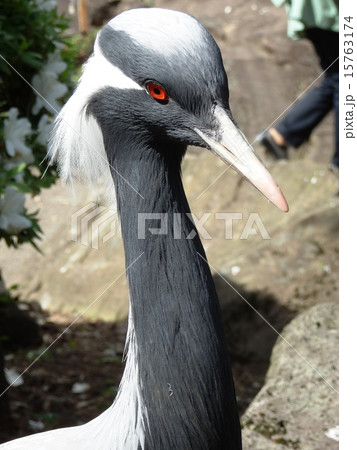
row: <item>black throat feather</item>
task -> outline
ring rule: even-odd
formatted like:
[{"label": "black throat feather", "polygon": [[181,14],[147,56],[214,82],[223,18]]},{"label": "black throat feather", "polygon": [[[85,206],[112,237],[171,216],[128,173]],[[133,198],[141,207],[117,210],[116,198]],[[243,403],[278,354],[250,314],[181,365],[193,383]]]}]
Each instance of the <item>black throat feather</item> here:
[{"label": "black throat feather", "polygon": [[[119,210],[128,272],[132,318],[137,342],[137,361],[141,394],[147,414],[145,437],[145,449],[155,450],[180,449],[210,449],[215,450],[240,448],[240,431],[237,413],[234,388],[216,291],[202,244],[191,220],[187,215],[190,211],[181,180],[180,165],[187,146],[173,144],[167,149],[165,140],[143,144],[142,136],[135,137],[130,129],[115,128],[97,118],[103,131],[104,143],[112,173]],[[95,114],[95,107],[90,112]]]}]

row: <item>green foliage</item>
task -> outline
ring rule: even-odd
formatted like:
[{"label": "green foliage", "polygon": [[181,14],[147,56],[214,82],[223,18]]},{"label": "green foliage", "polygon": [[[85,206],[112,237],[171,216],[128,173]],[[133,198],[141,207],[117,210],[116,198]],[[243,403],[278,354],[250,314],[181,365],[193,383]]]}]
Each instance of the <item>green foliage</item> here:
[{"label": "green foliage", "polygon": [[[1,0],[0,5],[0,40],[1,44],[0,57],[0,240],[4,239],[7,245],[14,247],[29,242],[38,250],[35,240],[41,237],[41,229],[38,222],[37,211],[29,213],[24,206],[25,194],[36,195],[44,188],[48,188],[57,180],[57,172],[45,161],[46,153],[46,142],[55,112],[38,95],[38,90],[46,98],[47,91],[52,88],[58,91],[47,96],[57,111],[73,87],[72,75],[74,70],[74,60],[70,38],[64,36],[64,32],[68,27],[69,23],[68,19],[57,14],[56,2],[52,0]],[[36,86],[37,91],[31,87]]]},{"label": "green foliage", "polygon": [[71,35],[66,38],[66,46],[63,50],[62,53],[65,60],[73,61],[74,65],[74,74],[72,69],[73,79],[76,84],[81,76],[83,62],[84,63],[88,58],[93,51],[94,43],[95,39],[98,32],[98,28],[94,28],[89,30],[87,34],[83,35],[79,34],[75,34]]},{"label": "green foliage", "polygon": [[[38,8],[36,0],[2,0],[0,7],[0,36],[1,48],[0,67],[1,81],[0,85],[1,111],[5,110],[7,106],[16,106],[20,112],[20,116],[28,116],[33,100],[34,94],[30,88],[25,86],[22,77],[30,83],[32,78],[44,65],[48,55],[56,51],[56,42],[65,43],[66,39],[60,34],[68,28],[68,19],[57,15],[56,9],[47,10]],[[14,70],[20,74],[16,76]]]},{"label": "green foliage", "polygon": [[41,239],[42,230],[39,225],[37,217],[38,211],[33,213],[29,213],[25,216],[31,221],[31,226],[23,229],[16,234],[12,234],[5,231],[0,228],[0,239],[3,238],[8,246],[16,248],[20,245],[26,243],[30,243],[37,251],[42,252],[36,243],[35,239]]}]

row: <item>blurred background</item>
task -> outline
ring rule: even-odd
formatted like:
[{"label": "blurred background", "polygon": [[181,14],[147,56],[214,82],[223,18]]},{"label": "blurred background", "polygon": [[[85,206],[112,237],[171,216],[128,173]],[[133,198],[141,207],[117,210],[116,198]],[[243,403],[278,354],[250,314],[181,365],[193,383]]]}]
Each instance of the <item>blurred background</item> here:
[{"label": "blurred background", "polygon": [[[327,169],[334,150],[333,116],[329,115],[316,129],[307,143],[297,150],[289,149],[288,159],[274,161],[256,140],[256,135],[271,126],[299,95],[315,83],[321,72],[316,54],[308,40],[292,41],[286,35],[286,11],[267,0],[214,0],[94,1],[39,0],[27,2],[18,0],[0,6],[0,22],[18,33],[16,39],[2,28],[4,47],[0,52],[13,67],[1,60],[0,141],[0,282],[1,392],[14,383],[0,399],[1,441],[44,430],[83,423],[96,416],[112,403],[123,369],[122,363],[128,308],[128,289],[125,275],[112,283],[125,269],[120,231],[113,210],[96,206],[103,198],[102,190],[79,186],[75,195],[59,181],[54,168],[46,170],[45,143],[54,113],[51,107],[33,92],[21,74],[58,110],[70,94],[80,74],[80,67],[90,54],[97,30],[112,17],[124,10],[137,7],[163,7],[187,12],[197,17],[213,35],[221,49],[230,87],[230,104],[234,117],[281,187],[290,206],[290,213],[284,214],[274,207],[244,180],[204,149],[190,148],[183,164],[183,178],[192,211],[199,219],[206,211],[211,214],[204,227],[212,239],[202,238],[214,275],[222,308],[243,430],[244,446],[248,449],[338,449],[338,172]],[[223,221],[214,219],[215,212],[242,212],[242,220],[234,221],[232,238],[225,237]],[[16,4],[17,14],[10,13]]]}]

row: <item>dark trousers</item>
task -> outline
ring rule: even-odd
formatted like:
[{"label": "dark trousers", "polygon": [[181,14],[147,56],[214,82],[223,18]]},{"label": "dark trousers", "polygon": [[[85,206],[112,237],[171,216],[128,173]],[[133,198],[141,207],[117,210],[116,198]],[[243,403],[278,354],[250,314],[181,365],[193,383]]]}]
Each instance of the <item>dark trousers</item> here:
[{"label": "dark trousers", "polygon": [[280,123],[275,127],[280,134],[284,137],[287,143],[297,148],[308,139],[313,130],[329,112],[333,109],[335,113],[335,152],[332,161],[335,165],[339,166],[339,84],[338,61],[333,64],[338,55],[338,33],[316,29],[307,30],[307,37],[314,45],[316,51],[320,58],[322,68],[326,71],[322,82],[319,86],[309,90],[305,96],[293,106]]}]

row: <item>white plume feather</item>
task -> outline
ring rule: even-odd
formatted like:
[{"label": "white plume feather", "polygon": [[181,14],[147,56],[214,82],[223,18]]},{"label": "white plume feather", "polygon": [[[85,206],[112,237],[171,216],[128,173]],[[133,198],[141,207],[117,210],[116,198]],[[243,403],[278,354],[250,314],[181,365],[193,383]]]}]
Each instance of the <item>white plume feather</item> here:
[{"label": "white plume feather", "polygon": [[90,97],[104,87],[114,87],[118,89],[143,89],[138,84],[128,77],[117,67],[111,64],[103,55],[98,44],[99,33],[94,46],[94,53],[83,67],[83,73],[76,89],[59,114],[56,119],[50,142],[49,153],[51,163],[57,161],[61,177],[66,182],[81,181],[89,183],[104,182],[108,195],[112,201],[113,183],[104,146],[102,132],[94,117],[86,114],[86,110]]}]

